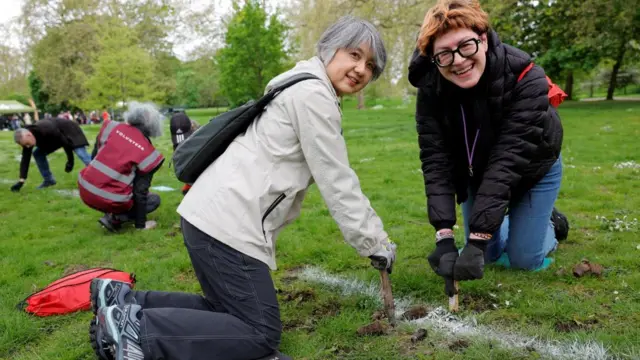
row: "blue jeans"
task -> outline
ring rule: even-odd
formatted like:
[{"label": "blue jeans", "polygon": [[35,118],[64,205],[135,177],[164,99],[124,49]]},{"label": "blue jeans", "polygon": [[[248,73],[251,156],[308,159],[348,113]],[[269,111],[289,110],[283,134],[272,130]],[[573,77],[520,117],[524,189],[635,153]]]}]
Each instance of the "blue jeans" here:
[{"label": "blue jeans", "polygon": [[[526,194],[521,198],[510,203],[508,211],[500,228],[493,236],[489,243],[485,252],[485,263],[495,262],[506,252],[511,267],[528,270],[536,270],[542,266],[546,256],[556,248],[557,242],[553,225],[550,218],[560,187],[562,175],[562,162],[560,157],[544,177]],[[469,235],[469,226],[468,221],[475,197],[474,193],[469,192],[469,199],[462,204],[466,239]]]},{"label": "blue jeans", "polygon": [[[36,162],[38,168],[41,175],[45,181],[55,181],[50,169],[46,154],[36,147],[36,148],[33,152],[33,156]],[[73,149],[74,152],[86,166],[91,162],[91,157],[84,146],[82,147],[78,147]]]}]

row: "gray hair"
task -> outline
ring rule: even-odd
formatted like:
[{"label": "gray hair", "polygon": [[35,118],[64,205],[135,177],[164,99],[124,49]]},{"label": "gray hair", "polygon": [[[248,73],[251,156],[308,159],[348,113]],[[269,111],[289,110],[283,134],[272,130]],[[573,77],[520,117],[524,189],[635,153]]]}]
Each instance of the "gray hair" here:
[{"label": "gray hair", "polygon": [[128,109],[123,116],[126,123],[139,129],[145,136],[152,137],[157,137],[162,135],[162,123],[165,117],[160,113],[155,105],[151,103],[141,103],[133,101],[129,103]]},{"label": "gray hair", "polygon": [[367,21],[351,16],[344,16],[331,26],[325,31],[316,45],[316,53],[326,66],[330,63],[338,49],[353,49],[357,48],[363,43],[369,45],[373,54],[375,65],[373,72],[373,80],[377,79],[381,74],[385,68],[387,57],[385,47],[380,34],[373,24]]},{"label": "gray hair", "polygon": [[30,134],[30,131],[24,128],[19,128],[14,131],[14,141],[19,144],[25,135],[26,136],[29,132]]}]

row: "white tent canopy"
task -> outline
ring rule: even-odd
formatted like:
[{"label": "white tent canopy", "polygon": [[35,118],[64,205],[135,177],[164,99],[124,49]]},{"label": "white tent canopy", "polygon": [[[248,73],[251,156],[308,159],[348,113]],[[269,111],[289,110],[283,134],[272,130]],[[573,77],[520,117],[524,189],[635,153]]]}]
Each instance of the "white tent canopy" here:
[{"label": "white tent canopy", "polygon": [[28,112],[26,113],[31,113],[35,111],[35,109],[29,106],[23,104],[17,101],[11,100],[0,100],[0,114],[23,113]]}]

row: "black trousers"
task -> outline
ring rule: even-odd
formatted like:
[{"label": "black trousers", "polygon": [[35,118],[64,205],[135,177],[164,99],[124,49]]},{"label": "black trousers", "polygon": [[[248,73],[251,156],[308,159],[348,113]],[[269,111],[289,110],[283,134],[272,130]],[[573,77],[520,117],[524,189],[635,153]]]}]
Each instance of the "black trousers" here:
[{"label": "black trousers", "polygon": [[141,342],[145,359],[236,360],[252,360],[272,354],[279,346],[282,328],[275,288],[267,265],[235,250],[202,232],[182,218],[182,229],[184,240],[196,275],[205,297],[196,294],[136,291],[133,296],[142,307],[141,330]]}]

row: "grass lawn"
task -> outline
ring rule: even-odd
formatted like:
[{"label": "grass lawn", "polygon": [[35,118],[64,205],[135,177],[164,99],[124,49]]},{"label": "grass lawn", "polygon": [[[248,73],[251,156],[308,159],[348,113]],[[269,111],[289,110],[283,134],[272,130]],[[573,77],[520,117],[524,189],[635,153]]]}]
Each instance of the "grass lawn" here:
[{"label": "grass lawn", "polygon": [[[630,224],[630,231],[613,231],[598,217],[626,219],[627,223],[640,216],[640,170],[636,162],[619,169],[614,164],[640,160],[640,102],[619,102],[563,103],[560,110],[565,130],[563,153],[565,169],[558,207],[568,215],[571,223],[570,238],[561,244],[550,269],[536,274],[487,266],[484,280],[461,284],[461,312],[457,318],[492,332],[543,340],[552,344],[579,344],[590,342],[602,344],[610,358],[640,359],[640,241],[637,224]],[[137,273],[138,289],[195,292],[199,291],[179,230],[176,209],[182,197],[179,191],[161,192],[162,207],[149,217],[159,222],[156,230],[139,232],[130,227],[117,235],[109,234],[96,223],[100,214],[83,205],[81,200],[56,190],[74,190],[79,159],[72,174],[64,174],[65,153],[59,150],[48,158],[59,185],[45,190],[34,189],[42,180],[33,161],[27,183],[19,194],[8,191],[18,175],[20,149],[13,143],[12,132],[0,132],[0,245],[0,359],[94,359],[88,339],[89,312],[41,319],[17,311],[15,305],[28,295],[68,272],[86,267],[107,266]],[[379,282],[379,275],[345,243],[314,185],[304,204],[301,218],[282,233],[277,244],[279,270],[273,274],[279,292],[284,329],[281,350],[297,359],[536,359],[549,357],[533,346],[511,347],[458,331],[453,335],[426,322],[427,339],[412,345],[410,338],[417,325],[405,321],[386,336],[357,336],[356,329],[371,322],[371,316],[381,303],[370,295],[354,293],[346,295],[338,289],[303,276],[298,271],[307,264],[343,279],[357,279],[366,284]],[[362,186],[398,247],[398,262],[391,277],[396,298],[410,299],[431,309],[447,305],[442,282],[429,268],[425,257],[434,245],[434,231],[428,223],[412,106],[361,111],[345,109],[344,132],[352,165],[361,179]],[[585,258],[604,266],[603,277],[574,278],[571,268]],[[180,185],[166,163],[156,176],[153,184],[179,189]],[[155,143],[167,158],[171,153],[170,136],[166,135]],[[87,136],[92,144],[99,127],[86,126]],[[201,124],[212,114],[204,111],[192,113]],[[577,354],[575,358],[588,359],[590,354]]]}]

